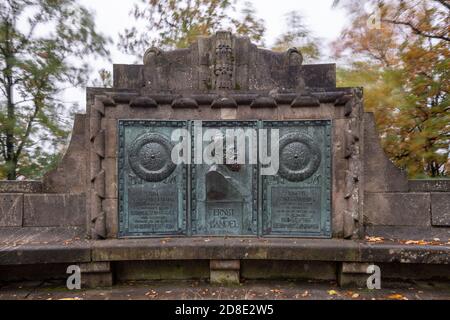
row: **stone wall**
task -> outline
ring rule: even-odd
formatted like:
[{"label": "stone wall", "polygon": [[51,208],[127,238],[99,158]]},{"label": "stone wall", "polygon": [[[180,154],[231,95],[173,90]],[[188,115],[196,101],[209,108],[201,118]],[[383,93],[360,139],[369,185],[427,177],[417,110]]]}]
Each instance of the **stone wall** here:
[{"label": "stone wall", "polygon": [[44,187],[43,183],[35,181],[22,181],[12,182],[2,181],[0,184],[0,231],[3,228],[37,228],[60,227],[76,227],[84,229],[86,224],[85,203],[85,198],[84,194],[67,193],[43,193]]},{"label": "stone wall", "polygon": [[396,168],[383,152],[375,125],[373,113],[365,113],[364,121],[365,133],[365,173],[364,196],[364,223],[366,234],[375,236],[382,236],[387,238],[414,239],[430,239],[437,238],[445,240],[450,238],[450,180],[408,180],[406,172]]},{"label": "stone wall", "polygon": [[86,227],[85,181],[86,165],[85,138],[85,115],[76,115],[70,143],[62,160],[56,169],[45,174],[42,181],[0,181],[0,231],[11,231],[10,229],[22,228],[39,233],[39,229],[46,230],[53,228],[58,229],[71,228],[79,229],[81,234]]}]

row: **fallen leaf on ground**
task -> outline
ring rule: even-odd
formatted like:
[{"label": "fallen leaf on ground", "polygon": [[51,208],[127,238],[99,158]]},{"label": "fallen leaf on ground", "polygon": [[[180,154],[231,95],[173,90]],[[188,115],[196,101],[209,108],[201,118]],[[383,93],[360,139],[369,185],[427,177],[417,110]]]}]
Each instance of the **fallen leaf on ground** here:
[{"label": "fallen leaf on ground", "polygon": [[407,298],[400,294],[394,294],[390,295],[387,297],[388,299],[399,300],[407,300]]},{"label": "fallen leaf on ground", "polygon": [[419,245],[427,245],[428,243],[427,241],[423,240],[409,240],[405,242],[405,244],[410,245],[410,244]]},{"label": "fallen leaf on ground", "polygon": [[152,290],[151,290],[144,295],[150,298],[155,298],[159,295],[158,294],[156,291]]},{"label": "fallen leaf on ground", "polygon": [[269,290],[272,292],[277,294],[283,292],[281,290],[277,289],[272,289],[274,290]]},{"label": "fallen leaf on ground", "polygon": [[330,290],[326,292],[330,295],[337,295],[337,292],[334,290]]},{"label": "fallen leaf on ground", "polygon": [[366,239],[369,242],[383,242],[384,240],[384,238],[382,237],[373,237],[373,236],[371,237],[367,236]]},{"label": "fallen leaf on ground", "polygon": [[354,293],[351,297],[354,299],[355,299],[359,298],[359,294],[358,293]]},{"label": "fallen leaf on ground", "polygon": [[434,241],[416,240],[407,240],[403,241],[399,241],[407,245],[429,245],[438,246],[443,244],[440,242]]}]

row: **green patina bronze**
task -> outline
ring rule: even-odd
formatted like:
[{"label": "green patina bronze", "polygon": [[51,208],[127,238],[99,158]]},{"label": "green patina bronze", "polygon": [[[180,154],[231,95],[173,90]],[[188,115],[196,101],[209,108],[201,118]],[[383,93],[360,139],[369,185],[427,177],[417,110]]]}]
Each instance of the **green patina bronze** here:
[{"label": "green patina bronze", "polygon": [[119,160],[118,164],[119,188],[119,237],[128,237],[176,235],[186,235],[186,165],[175,165],[171,160],[171,153],[173,145],[171,135],[174,130],[188,126],[186,121],[119,121]]},{"label": "green patina bronze", "polygon": [[[331,121],[326,120],[310,121],[203,121],[200,133],[196,131],[194,122],[182,121],[119,121],[119,220],[121,237],[174,235],[213,236],[272,236],[331,237],[331,189]],[[279,130],[279,169],[275,175],[262,176],[261,163],[251,159],[251,149],[259,151],[260,145],[257,129],[266,129],[270,138],[272,130]],[[171,158],[171,151],[175,144],[171,140],[173,130],[182,128],[190,131],[192,164],[174,164]],[[223,139],[220,160],[212,163],[205,161],[204,156],[213,139],[204,139],[205,130],[216,130]],[[237,161],[238,142],[245,145],[244,163]],[[196,157],[196,148],[200,148],[200,165]],[[234,132],[229,146],[229,132]]]}]

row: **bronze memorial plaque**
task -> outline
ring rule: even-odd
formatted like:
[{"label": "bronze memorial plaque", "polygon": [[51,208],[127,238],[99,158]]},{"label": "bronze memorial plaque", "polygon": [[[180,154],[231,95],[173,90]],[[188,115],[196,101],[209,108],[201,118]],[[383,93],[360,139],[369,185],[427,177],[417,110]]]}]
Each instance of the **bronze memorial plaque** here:
[{"label": "bronze memorial plaque", "polygon": [[119,232],[121,237],[174,235],[186,234],[186,164],[175,165],[171,158],[171,153],[174,144],[171,140],[171,134],[175,129],[188,127],[185,121],[150,121],[146,120],[136,121],[123,120],[119,122],[119,220],[120,228]]},{"label": "bronze memorial plaque", "polygon": [[[192,198],[192,234],[197,235],[235,236],[242,235],[257,235],[257,163],[250,164],[248,148],[250,144],[245,132],[250,134],[256,131],[257,122],[251,121],[203,121],[201,136],[207,130],[215,129],[217,134],[223,141],[222,145],[223,151],[220,164],[193,164],[192,169]],[[236,163],[235,154],[236,143],[230,143],[232,150],[226,148],[226,138],[230,137],[235,134],[231,139],[237,143],[237,138],[246,144],[245,163]],[[211,141],[202,141],[203,149],[207,148]],[[193,140],[197,136],[193,128]]]},{"label": "bronze memorial plaque", "polygon": [[279,130],[279,169],[277,175],[267,176],[262,177],[262,234],[268,236],[293,236],[316,237],[331,237],[331,136],[331,121],[325,120],[314,120],[309,121],[265,121],[263,127],[272,130]]}]

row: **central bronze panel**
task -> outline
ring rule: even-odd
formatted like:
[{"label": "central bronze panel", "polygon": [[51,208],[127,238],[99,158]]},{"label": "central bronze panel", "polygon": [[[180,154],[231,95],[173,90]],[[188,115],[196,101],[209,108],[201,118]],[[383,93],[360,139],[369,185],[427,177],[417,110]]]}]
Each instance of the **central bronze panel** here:
[{"label": "central bronze panel", "polygon": [[[246,155],[245,164],[239,164],[225,161],[221,164],[193,164],[192,169],[192,234],[197,235],[235,236],[242,235],[257,235],[257,164],[249,164],[248,140],[246,140]],[[206,129],[218,129],[225,136],[228,129],[256,130],[258,122],[246,121],[203,121],[202,126],[203,134]],[[207,147],[210,142],[204,140],[203,148]],[[228,153],[225,149],[224,155]]]}]

